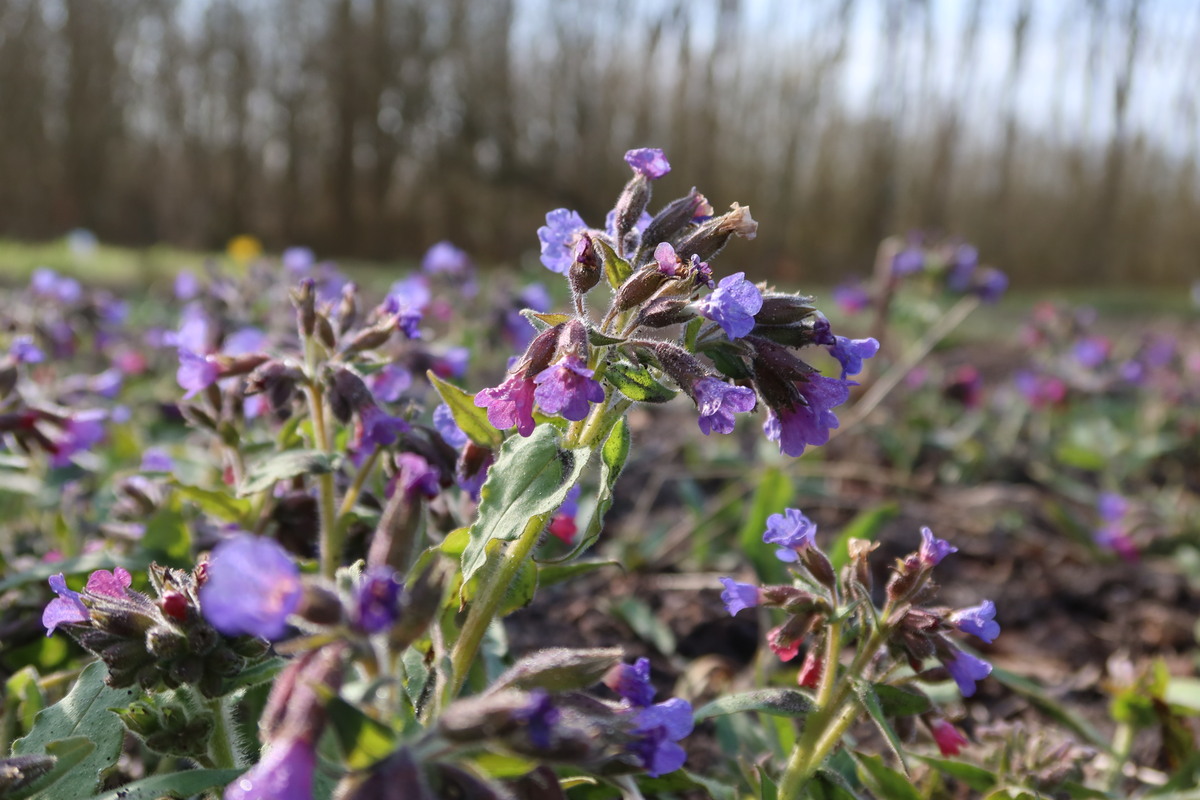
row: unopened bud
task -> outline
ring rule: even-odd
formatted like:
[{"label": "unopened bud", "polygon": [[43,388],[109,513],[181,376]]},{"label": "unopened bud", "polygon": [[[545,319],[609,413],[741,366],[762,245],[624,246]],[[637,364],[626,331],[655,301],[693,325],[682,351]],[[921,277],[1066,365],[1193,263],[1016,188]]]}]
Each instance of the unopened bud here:
[{"label": "unopened bud", "polygon": [[603,259],[595,246],[589,233],[583,232],[577,242],[574,249],[574,257],[569,270],[568,275],[572,291],[576,296],[582,296],[592,289],[599,281],[603,272]]},{"label": "unopened bud", "polygon": [[855,580],[864,587],[867,593],[870,593],[873,587],[873,576],[869,561],[870,554],[878,548],[879,543],[857,538],[851,538],[848,543],[848,551]]},{"label": "unopened bud", "polygon": [[614,208],[614,225],[618,255],[625,256],[630,250],[626,245],[634,242],[628,242],[627,237],[635,231],[637,222],[649,204],[652,192],[650,183],[644,175],[636,171],[624,188]]},{"label": "unopened bud", "polygon": [[315,284],[312,278],[304,278],[299,283],[297,287],[291,291],[291,297],[297,313],[298,327],[301,337],[305,339],[312,337],[315,329],[316,321],[315,303],[316,297]]},{"label": "unopened bud", "polygon": [[836,586],[836,576],[831,563],[826,555],[814,545],[803,548],[800,552],[800,559],[808,571],[821,585],[831,589]]},{"label": "unopened bud", "polygon": [[353,282],[347,282],[342,289],[342,294],[337,311],[338,329],[339,336],[347,333],[356,322],[358,313],[357,300],[358,285]]},{"label": "unopened bud", "polygon": [[145,646],[147,651],[158,658],[165,659],[175,658],[187,651],[187,638],[176,630],[165,626],[157,626],[147,631],[145,638]]},{"label": "unopened bud", "polygon": [[645,251],[651,252],[659,243],[676,239],[696,217],[712,216],[712,209],[705,197],[693,187],[687,196],[674,200],[662,209],[645,228],[642,239]]},{"label": "unopened bud", "polygon": [[572,319],[567,322],[563,322],[558,341],[558,354],[573,353],[586,361],[589,345],[587,327],[580,319]]},{"label": "unopened bud", "polygon": [[744,207],[734,202],[730,211],[703,224],[696,231],[685,238],[676,249],[681,258],[688,259],[695,254],[702,261],[707,261],[719,252],[733,235],[748,239],[755,238],[757,231],[757,223],[750,215],[749,207]]},{"label": "unopened bud", "polygon": [[327,349],[332,350],[336,347],[336,342],[337,338],[332,325],[326,314],[317,312],[315,319],[315,329],[316,337]]},{"label": "unopened bud", "polygon": [[710,371],[696,358],[681,347],[667,342],[656,342],[652,348],[652,352],[662,368],[680,388],[687,392],[689,396],[693,396],[693,388],[696,382],[708,376]]},{"label": "unopened bud", "polygon": [[562,324],[559,324],[541,332],[532,340],[527,348],[521,361],[521,365],[527,375],[535,375],[546,369],[554,359],[558,347]]},{"label": "unopened bud", "polygon": [[623,653],[619,648],[572,649],[566,648],[550,648],[538,651],[522,659],[496,679],[492,690],[509,689],[529,690],[539,688],[551,691],[564,691],[589,688],[599,682],[611,668],[621,660]]},{"label": "unopened bud", "polygon": [[343,609],[341,601],[337,593],[323,587],[305,583],[301,600],[296,612],[300,617],[315,625],[331,626],[340,622],[343,617]]},{"label": "unopened bud", "polygon": [[345,355],[351,355],[381,347],[390,339],[396,328],[394,317],[390,316],[371,327],[359,331],[342,350]]},{"label": "unopened bud", "polygon": [[793,354],[789,349],[769,340],[753,335],[744,338],[754,349],[753,359],[756,373],[767,372],[784,381],[807,381],[817,370]]},{"label": "unopened bud", "polygon": [[664,297],[659,297],[648,304],[639,312],[638,323],[653,328],[661,328],[685,322],[695,317],[696,313],[693,306],[684,300]]},{"label": "unopened bud", "polygon": [[763,295],[763,303],[759,312],[753,316],[757,325],[790,325],[798,322],[812,314],[816,310],[812,303],[812,298],[794,294],[784,294],[768,293]]},{"label": "unopened bud", "polygon": [[623,312],[629,309],[640,305],[648,299],[667,282],[668,276],[654,266],[649,266],[639,270],[631,275],[619,288],[613,302],[615,309],[619,312]]}]

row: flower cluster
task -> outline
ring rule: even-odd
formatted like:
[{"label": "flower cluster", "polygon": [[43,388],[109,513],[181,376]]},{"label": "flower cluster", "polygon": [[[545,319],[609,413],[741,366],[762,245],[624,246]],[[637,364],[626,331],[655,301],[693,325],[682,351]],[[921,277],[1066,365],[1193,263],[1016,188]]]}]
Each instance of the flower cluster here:
[{"label": "flower cluster", "polygon": [[[799,510],[793,508],[769,516],[763,542],[777,547],[777,558],[789,565],[793,584],[759,586],[724,577],[721,598],[731,616],[751,607],[778,608],[787,613],[786,619],[767,633],[767,645],[785,663],[806,652],[795,678],[802,689],[872,677],[867,674],[843,674],[839,652],[828,652],[830,642],[845,644],[831,629],[841,626],[839,614],[849,613],[842,604],[852,601],[860,652],[870,654],[876,649],[903,661],[923,680],[953,679],[964,697],[973,696],[978,682],[991,673],[991,665],[954,643],[950,634],[960,631],[990,645],[1000,633],[995,604],[990,601],[958,610],[928,605],[936,589],[930,577],[935,567],[958,549],[923,527],[918,550],[897,561],[886,587],[884,607],[865,613],[864,604],[873,604],[871,593],[872,573],[867,560],[875,546],[857,539],[849,542],[849,562],[838,572],[816,542],[817,526]],[[937,744],[946,753],[958,751],[960,734],[946,721],[930,716],[926,721]],[[875,661],[861,655],[854,663],[875,675],[891,675],[887,659]],[[940,667],[929,668],[929,660],[940,662]]]},{"label": "flower cluster", "polygon": [[[590,228],[577,212],[561,208],[548,213],[539,234],[542,265],[568,279],[574,301],[574,315],[531,314],[542,327],[500,385],[477,392],[475,399],[495,428],[532,435],[536,410],[575,423],[636,402],[664,402],[673,394],[657,382],[666,377],[695,403],[702,433],[732,433],[737,414],[753,412],[761,403],[768,413],[763,432],[787,455],[799,456],[807,446],[825,443],[839,422],[833,409],[848,399],[853,376],[879,348],[875,339],[851,340],[833,335],[809,299],[756,286],[740,271],[715,280],[709,262],[732,237],[755,238],[757,227],[747,208],[735,204],[725,214],[716,214],[706,198],[694,190],[650,215],[651,183],[671,169],[660,150],[646,149],[627,152],[626,160],[634,172],[602,229]],[[825,377],[799,358],[795,351],[811,345],[826,346],[843,367],[839,378]],[[613,293],[598,321],[588,313],[589,293],[604,280]]]}]

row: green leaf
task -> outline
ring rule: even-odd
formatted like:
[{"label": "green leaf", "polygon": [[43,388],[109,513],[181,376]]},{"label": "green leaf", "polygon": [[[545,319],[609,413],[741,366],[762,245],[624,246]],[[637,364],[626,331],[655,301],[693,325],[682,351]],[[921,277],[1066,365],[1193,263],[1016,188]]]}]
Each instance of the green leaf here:
[{"label": "green leaf", "polygon": [[[823,767],[817,771],[809,788],[808,794],[812,800],[859,800],[859,796],[847,778],[837,770],[827,767]],[[829,760],[833,761],[837,754]]]},{"label": "green leaf", "polygon": [[[21,788],[4,794],[5,800],[24,800],[24,798],[39,798],[43,800],[54,800],[58,787],[66,785],[65,778],[92,753],[96,750],[96,744],[84,736],[74,736],[46,744],[45,753],[55,759],[48,771]],[[51,787],[56,791],[50,792]]]},{"label": "green leaf", "polygon": [[922,693],[916,690],[898,687],[885,684],[875,684],[873,688],[877,696],[885,717],[896,717],[911,716],[923,713],[931,707],[930,699]]},{"label": "green leaf", "polygon": [[538,574],[539,585],[543,587],[554,585],[587,573],[607,567],[613,567],[624,568],[621,562],[613,560],[587,560],[568,563],[544,563],[539,565]]},{"label": "green leaf", "polygon": [[828,551],[829,558],[835,570],[839,570],[849,562],[848,544],[851,539],[873,541],[885,525],[898,515],[899,509],[896,503],[886,503],[860,512],[844,527]]},{"label": "green leaf", "polygon": [[200,795],[209,790],[228,786],[246,770],[240,769],[196,769],[180,772],[154,775],[125,785],[89,800],[158,800],[165,797],[178,798],[187,798]]},{"label": "green leaf", "polygon": [[[529,604],[535,596],[539,578],[537,565],[531,561],[525,561],[519,567],[497,611],[498,616],[502,617]],[[487,554],[484,567],[471,579],[463,584],[459,596],[460,602],[468,602],[476,596],[481,580],[499,566],[503,558],[503,549],[499,541],[493,540],[486,545]],[[453,594],[447,597],[448,602],[453,602]]]},{"label": "green leaf", "polygon": [[517,539],[531,518],[551,512],[560,506],[570,488],[577,482],[587,463],[590,453],[587,449],[564,451],[559,447],[559,433],[553,426],[541,425],[528,437],[511,437],[504,442],[481,490],[481,498],[475,523],[470,527],[470,540],[462,555],[462,572],[464,584],[483,566],[487,558],[488,544],[493,541],[511,541]]},{"label": "green leaf", "polygon": [[855,758],[858,763],[858,775],[863,784],[878,797],[890,800],[924,800],[921,794],[905,775],[885,765],[881,756],[859,754],[855,754]]},{"label": "green leaf", "polygon": [[567,563],[593,545],[598,539],[602,530],[603,519],[613,504],[615,485],[623,469],[629,454],[631,439],[626,419],[622,417],[611,430],[601,450],[601,479],[597,498],[591,515],[582,535],[571,552],[561,558],[556,559],[554,563]]},{"label": "green leaf", "polygon": [[593,238],[593,242],[600,252],[603,259],[603,267],[605,276],[611,288],[615,291],[633,274],[632,266],[625,260],[619,257],[613,248],[600,238]]},{"label": "green leaf", "polygon": [[861,704],[884,737],[903,769],[906,776],[908,771],[898,736],[889,723],[884,713],[874,686],[869,682],[861,680],[854,680],[854,688]]},{"label": "green leaf", "polygon": [[[45,700],[38,685],[38,671],[32,666],[25,666],[6,680],[4,688],[3,704],[5,725],[14,725],[11,729],[6,727],[5,733],[16,734],[15,725],[20,724],[20,729],[26,731],[31,729],[37,714],[43,709]],[[3,741],[11,741],[10,737]]]},{"label": "green leaf", "polygon": [[441,379],[431,369],[426,376],[447,406],[448,406],[457,425],[472,442],[479,446],[494,450],[500,447],[503,440],[501,433],[492,426],[487,418],[486,409],[476,406],[474,402],[474,395]]},{"label": "green leaf", "polygon": [[607,335],[594,328],[589,328],[588,333],[589,343],[595,347],[599,347],[620,344],[626,341],[624,338],[615,337]]},{"label": "green leaf", "polygon": [[340,460],[340,455],[314,450],[289,450],[274,454],[252,465],[248,470],[237,492],[239,497],[246,497],[272,488],[277,482],[290,479],[298,476],[324,474],[335,470]]},{"label": "green leaf", "polygon": [[788,689],[763,689],[723,696],[703,706],[694,712],[694,718],[697,722],[708,718],[750,711],[785,717],[802,717],[815,710],[816,706],[811,697],[804,692]]},{"label": "green leaf", "polygon": [[958,780],[976,792],[984,792],[990,790],[996,783],[996,777],[990,770],[976,765],[944,758],[923,756],[917,755],[918,759],[942,773]]},{"label": "green leaf", "polygon": [[53,783],[53,790],[47,798],[79,798],[91,796],[99,783],[103,772],[115,765],[120,754],[125,730],[119,718],[109,707],[124,707],[139,696],[140,691],[131,688],[113,689],[104,683],[106,668],[102,662],[93,662],[82,671],[71,690],[61,701],[39,713],[28,735],[13,744],[13,755],[34,755],[51,752],[52,743],[75,737],[85,737],[95,746],[77,764]]},{"label": "green leaf", "polygon": [[236,690],[258,685],[273,680],[288,662],[281,658],[270,658],[239,671],[234,677],[226,678],[223,684],[224,694],[228,695]]},{"label": "green leaf", "polygon": [[227,521],[239,523],[243,527],[250,527],[251,500],[234,498],[229,493],[180,483],[172,479],[171,484],[176,492],[184,499],[193,503],[208,515]]},{"label": "green leaf", "polygon": [[338,697],[330,699],[326,710],[341,752],[348,766],[354,769],[364,769],[388,756],[396,747],[396,735],[391,728],[372,718],[356,707]]},{"label": "green leaf", "polygon": [[722,342],[702,348],[701,352],[712,360],[717,369],[725,376],[735,380],[748,379],[753,376],[742,357],[743,353],[742,348],[727,342]]},{"label": "green leaf", "polygon": [[533,325],[538,332],[543,331],[566,322],[572,318],[568,315],[559,313],[543,313],[535,311],[531,309],[523,309],[520,313]]},{"label": "green leaf", "polygon": [[990,677],[1022,695],[1042,711],[1084,738],[1090,745],[1111,754],[1109,743],[1088,721],[1052,698],[1035,682],[999,667],[994,667]]},{"label": "green leaf", "polygon": [[663,385],[654,378],[646,367],[633,364],[627,361],[615,361],[606,367],[605,378],[629,399],[637,402],[664,403],[674,398],[677,392]]},{"label": "green leaf", "polygon": [[762,540],[768,516],[774,513],[781,513],[793,496],[794,487],[788,476],[778,468],[768,466],[757,477],[755,493],[745,514],[745,521],[738,536],[738,541],[741,551],[749,556],[756,568],[757,573],[764,582],[777,582],[786,578],[786,570],[780,561],[774,556],[772,548],[764,546]]}]

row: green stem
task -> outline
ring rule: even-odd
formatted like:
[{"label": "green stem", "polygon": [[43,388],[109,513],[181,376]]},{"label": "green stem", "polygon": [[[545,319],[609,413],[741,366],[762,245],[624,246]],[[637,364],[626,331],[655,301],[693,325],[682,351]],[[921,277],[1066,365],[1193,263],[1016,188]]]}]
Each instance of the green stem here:
[{"label": "green stem", "polygon": [[[341,533],[336,522],[336,502],[333,472],[317,475],[319,519],[320,523],[319,542],[321,574],[328,578],[333,578],[340,561],[341,547]],[[316,448],[326,454],[330,452],[330,442],[326,425],[323,392],[319,386],[311,384],[306,389]]]},{"label": "green stem", "polygon": [[378,460],[381,450],[377,445],[358,470],[352,483],[344,495],[338,511],[338,525],[342,533],[349,523],[348,514],[353,508],[367,480],[370,476]]},{"label": "green stem", "polygon": [[210,699],[208,705],[213,717],[213,727],[209,742],[209,756],[214,768],[223,769],[241,766],[234,748],[230,732],[233,722],[229,711],[221,697]]},{"label": "green stem", "polygon": [[528,558],[553,514],[554,510],[531,517],[519,538],[509,545],[495,570],[485,577],[470,607],[466,621],[451,653],[451,676],[443,698],[448,701],[458,695],[477,656],[479,647],[486,632],[495,617],[518,571]]},{"label": "green stem", "polygon": [[1116,727],[1112,744],[1113,757],[1111,770],[1108,776],[1108,786],[1110,794],[1115,793],[1120,786],[1124,775],[1124,767],[1128,762],[1132,749],[1134,728],[1128,723],[1121,723]]}]

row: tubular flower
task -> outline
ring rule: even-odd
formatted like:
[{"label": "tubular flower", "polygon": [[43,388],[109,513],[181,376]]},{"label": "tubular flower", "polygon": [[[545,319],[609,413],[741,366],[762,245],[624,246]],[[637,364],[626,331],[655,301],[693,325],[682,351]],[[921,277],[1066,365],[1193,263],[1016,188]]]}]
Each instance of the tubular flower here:
[{"label": "tubular flower", "polygon": [[952,613],[949,618],[950,622],[961,631],[974,635],[986,643],[992,643],[1000,632],[1000,626],[994,619],[997,610],[993,601],[986,600],[979,605],[959,610]]},{"label": "tubular flower", "polygon": [[745,272],[739,272],[722,279],[712,293],[697,303],[697,309],[701,315],[719,324],[730,340],[738,339],[750,333],[755,327],[754,315],[761,310],[763,302],[761,293],[757,287],[745,278]]},{"label": "tubular flower", "polygon": [[569,353],[557,362],[539,373],[533,380],[537,386],[533,396],[542,409],[549,414],[559,414],[567,420],[578,421],[586,417],[590,409],[589,403],[603,402],[605,395],[603,386],[591,376],[595,373],[576,355]]},{"label": "tubular flower", "polygon": [[695,383],[692,391],[699,413],[698,424],[703,434],[708,435],[714,432],[728,434],[734,430],[735,424],[734,414],[752,411],[756,402],[755,392],[747,387],[730,385],[717,378],[705,377]]},{"label": "tubular flower", "polygon": [[475,406],[486,408],[489,422],[500,431],[516,426],[521,436],[531,436],[535,425],[532,415],[535,387],[534,381],[522,373],[510,377],[498,387],[483,389],[475,395]]},{"label": "tubular flower", "polygon": [[768,440],[778,442],[782,453],[793,457],[801,455],[808,445],[822,445],[829,441],[829,430],[839,427],[839,421],[832,409],[848,400],[851,382],[813,374],[807,381],[798,383],[796,388],[807,403],[798,402],[777,410],[771,410],[764,425],[764,432]]},{"label": "tubular flower", "polygon": [[720,580],[726,589],[721,593],[721,599],[729,613],[734,616],[743,609],[758,606],[760,599],[760,588],[751,584],[738,582],[728,577],[721,577]]},{"label": "tubular flower", "polygon": [[299,605],[302,593],[299,570],[282,547],[273,540],[242,533],[224,541],[215,548],[207,567],[207,578],[198,592],[203,616],[218,630],[228,635],[249,634],[271,640],[280,638],[286,629],[286,619]]},{"label": "tubular flower", "polygon": [[781,514],[773,514],[768,517],[766,530],[763,537],[764,543],[780,545],[775,555],[782,561],[793,562],[798,560],[798,553],[815,542],[816,525],[802,512],[793,508],[788,508]]}]

